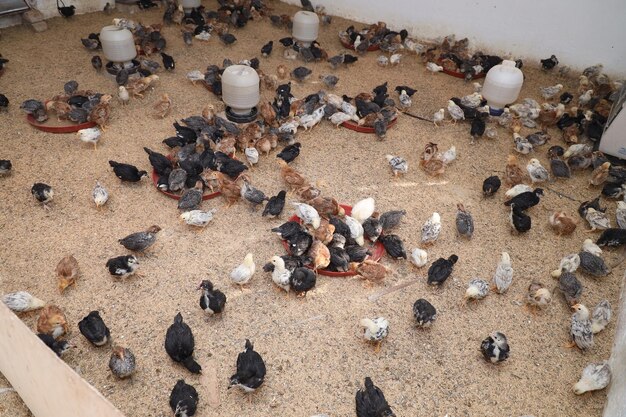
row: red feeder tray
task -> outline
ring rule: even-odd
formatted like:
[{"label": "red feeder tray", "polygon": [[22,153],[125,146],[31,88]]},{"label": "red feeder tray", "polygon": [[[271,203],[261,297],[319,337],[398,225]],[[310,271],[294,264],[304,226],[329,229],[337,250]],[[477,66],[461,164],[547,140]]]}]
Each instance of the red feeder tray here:
[{"label": "red feeder tray", "polygon": [[28,114],[26,118],[29,124],[40,130],[47,132],[56,134],[77,132],[79,130],[94,127],[98,124],[94,122],[89,121],[84,123],[79,124],[65,125],[56,125],[45,124],[48,122],[41,123],[37,122],[32,115]]},{"label": "red feeder tray", "polygon": [[[355,122],[351,120],[348,121],[342,123],[343,128],[344,127],[351,130],[362,133],[375,133],[375,129],[372,127],[364,126],[360,126]],[[392,119],[388,125],[388,128],[391,127],[396,124],[397,120],[397,116],[396,118]]]},{"label": "red feeder tray", "polygon": [[[451,71],[444,68],[442,72],[443,72],[448,75],[458,78],[463,79],[465,79],[465,74],[457,71]],[[483,72],[482,72],[478,74],[477,74],[472,77],[472,80],[483,78],[487,75]],[[440,58],[437,62],[438,65],[441,65],[442,61]]]},{"label": "red feeder tray", "polygon": [[[350,43],[344,42],[340,37],[340,42],[346,49],[355,50],[354,45],[348,44]],[[375,45],[370,45],[367,50],[368,51],[375,51],[380,49],[379,45],[377,44],[373,44]]]},{"label": "red feeder tray", "polygon": [[[372,247],[372,254],[365,259],[368,259],[377,262],[380,260],[385,251],[384,247],[381,242],[376,242]],[[345,277],[354,276],[358,274],[353,271],[341,272],[331,271],[323,269],[319,269],[317,272],[321,275],[332,277]],[[344,210],[346,215],[350,215],[352,207],[347,205],[340,205]],[[302,223],[301,219],[298,216],[294,215],[287,220],[291,221],[295,221],[299,223]],[[289,253],[289,247],[287,241],[283,240],[282,239],[282,243],[286,251]],[[309,269],[313,269],[310,266]]]}]

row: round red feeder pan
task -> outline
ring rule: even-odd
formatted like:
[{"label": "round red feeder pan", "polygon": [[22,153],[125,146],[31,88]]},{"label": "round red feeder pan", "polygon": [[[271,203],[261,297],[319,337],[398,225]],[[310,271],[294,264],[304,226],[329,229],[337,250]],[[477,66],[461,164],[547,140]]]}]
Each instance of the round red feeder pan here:
[{"label": "round red feeder pan", "polygon": [[[348,121],[342,123],[343,128],[344,127],[351,130],[362,133],[375,133],[375,129],[373,127],[365,126],[359,126],[358,123],[351,120]],[[391,127],[396,124],[397,120],[397,117],[390,121],[387,127]]]},{"label": "round red feeder pan", "polygon": [[[457,71],[451,71],[444,68],[442,72],[446,74],[457,78],[464,79],[465,79],[465,74]],[[475,75],[471,78],[473,80],[483,78],[487,75],[483,72],[482,72]],[[443,60],[437,60],[437,65],[441,65],[442,61]]]},{"label": "round red feeder pan", "polygon": [[37,122],[35,118],[29,113],[26,117],[27,121],[33,126],[38,129],[46,132],[59,134],[62,133],[69,133],[76,132],[79,130],[94,127],[98,124],[90,121],[79,124],[65,125],[56,126]]},{"label": "round red feeder pan", "polygon": [[[385,251],[384,247],[381,242],[376,242],[371,249],[372,249],[372,254],[365,258],[376,262],[380,260]],[[354,276],[358,274],[353,271],[341,272],[331,271],[323,269],[319,269],[317,272],[321,275],[332,277],[345,277]],[[350,215],[352,207],[345,205],[340,205],[344,210],[346,215]],[[291,221],[295,221],[299,223],[302,223],[301,219],[298,216],[294,215],[287,220]],[[282,239],[282,244],[287,252],[290,253],[289,248],[288,242]],[[310,269],[313,269],[309,266],[306,266]]]},{"label": "round red feeder pan", "polygon": [[[151,177],[156,189],[165,195],[171,198],[176,200],[180,200],[181,195],[175,194],[168,191],[164,191],[158,188],[158,181],[159,177],[154,168],[151,172]],[[205,201],[219,196],[222,193],[218,191],[216,192],[207,194],[203,194],[202,200]]]},{"label": "round red feeder pan", "polygon": [[[344,42],[340,37],[340,41],[341,43],[346,49],[355,50],[354,45],[347,42]],[[375,51],[380,49],[380,48],[379,44],[373,44],[375,45],[370,45],[367,50],[368,51]]]}]

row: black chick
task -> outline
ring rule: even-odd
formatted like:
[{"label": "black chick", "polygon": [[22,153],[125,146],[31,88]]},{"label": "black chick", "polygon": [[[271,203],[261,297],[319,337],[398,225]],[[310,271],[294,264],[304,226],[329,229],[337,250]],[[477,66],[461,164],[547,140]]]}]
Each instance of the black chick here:
[{"label": "black chick", "polygon": [[226,33],[219,36],[220,40],[226,45],[230,45],[236,42],[237,40],[237,38],[233,35],[229,33]]},{"label": "black chick", "polygon": [[294,41],[292,37],[287,37],[279,39],[279,41],[284,47],[288,47],[293,45],[294,43]]},{"label": "black chick", "polygon": [[508,200],[503,204],[506,206],[510,206],[514,204],[520,210],[524,211],[536,205],[540,202],[540,196],[543,196],[543,191],[541,188],[537,188],[532,191],[528,191],[520,194]]},{"label": "black chick", "polygon": [[561,178],[570,178],[571,174],[569,166],[559,157],[552,157],[550,160],[550,165],[551,171],[554,177]]},{"label": "black chick", "polygon": [[202,290],[202,294],[199,302],[202,309],[207,313],[211,315],[220,313],[224,310],[227,299],[225,294],[220,291],[213,288],[213,284],[208,280],[203,280],[197,290]]},{"label": "black chick", "polygon": [[133,255],[126,255],[109,259],[105,265],[111,275],[118,276],[123,278],[134,274],[137,269],[139,265],[137,258]]},{"label": "black chick", "polygon": [[175,69],[175,62],[172,56],[169,55],[162,52],[161,53],[161,54],[163,65],[166,70],[171,71]]},{"label": "black chick", "polygon": [[0,93],[0,110],[5,110],[7,109],[9,104],[9,100],[6,96],[6,95]]},{"label": "black chick", "polygon": [[218,171],[225,174],[234,179],[238,177],[242,172],[249,168],[242,162],[238,160],[231,158],[227,155],[221,152],[215,152],[216,159],[216,163]]},{"label": "black chick", "polygon": [[486,198],[487,197],[494,195],[499,189],[501,185],[501,181],[499,177],[494,175],[489,177],[484,180],[482,188],[483,190],[483,194]]},{"label": "black chick", "polygon": [[435,307],[428,301],[424,299],[417,299],[413,306],[413,314],[418,326],[423,327],[428,327],[435,321],[437,314]]},{"label": "black chick", "polygon": [[190,372],[197,374],[201,373],[202,368],[193,358],[194,342],[194,338],[190,328],[185,322],[184,324],[182,316],[179,312],[174,318],[174,322],[168,329],[166,333],[165,344],[165,349],[169,356],[176,362],[182,363]]},{"label": "black chick", "polygon": [[146,10],[147,10],[154,7],[158,7],[158,4],[154,2],[151,0],[138,0],[136,3],[139,8],[139,9]]},{"label": "black chick", "polygon": [[379,240],[383,245],[386,251],[389,256],[395,259],[407,259],[407,257],[403,242],[400,237],[394,234],[380,236]]},{"label": "black chick", "polygon": [[176,417],[190,417],[194,415],[196,411],[199,398],[197,391],[193,386],[186,384],[184,380],[179,379],[171,392],[169,402],[170,406]]},{"label": "black chick", "polygon": [[116,73],[116,83],[120,86],[126,85],[128,81],[129,77],[129,73],[127,69],[123,68]]},{"label": "black chick", "polygon": [[230,377],[230,382],[228,388],[234,387],[239,387],[246,392],[253,392],[263,384],[266,373],[266,367],[264,362],[259,353],[253,350],[253,344],[246,338],[245,350],[238,355],[237,362],[237,370],[235,374]]},{"label": "black chick", "polygon": [[303,82],[304,81],[311,75],[312,71],[312,70],[306,67],[302,66],[295,68],[291,73],[292,78],[299,82]]},{"label": "black chick", "polygon": [[119,163],[110,159],[109,164],[113,169],[115,174],[120,180],[128,182],[140,182],[141,178],[149,174],[145,171],[141,171],[136,167],[132,165],[123,163]]},{"label": "black chick", "polygon": [[10,173],[12,169],[12,164],[10,160],[0,160],[0,176],[2,176],[6,175]]},{"label": "black chick", "polygon": [[149,155],[149,159],[150,163],[158,175],[163,175],[169,172],[173,169],[172,162],[164,155],[160,153],[153,151],[146,147],[143,147],[144,151]]},{"label": "black chick", "polygon": [[540,60],[542,67],[543,70],[552,70],[559,62],[555,55],[551,55],[551,57],[549,58]]},{"label": "black chick", "polygon": [[277,157],[282,159],[286,162],[289,163],[296,159],[300,152],[301,145],[298,141],[296,143],[286,146],[281,152],[276,155]]},{"label": "black chick", "polygon": [[278,217],[282,212],[284,208],[285,204],[286,190],[281,190],[276,196],[272,196],[267,203],[263,211],[262,216],[271,216]]},{"label": "black chick", "polygon": [[387,232],[393,229],[400,224],[403,218],[406,214],[406,210],[391,210],[381,214],[378,219],[384,232]]},{"label": "black chick", "polygon": [[110,339],[110,331],[100,316],[99,311],[92,311],[78,323],[79,330],[84,337],[95,346],[104,346]]},{"label": "black chick", "polygon": [[313,238],[308,232],[304,231],[300,231],[286,239],[288,243],[289,247],[289,251],[291,255],[296,256],[302,256],[308,251],[311,246],[313,242]]},{"label": "black chick", "polygon": [[273,41],[269,41],[268,43],[264,45],[261,49],[261,52],[262,56],[267,57],[271,54],[273,47]]},{"label": "black chick", "polygon": [[599,246],[604,247],[602,246],[615,247],[620,246],[626,244],[626,229],[616,228],[610,228],[603,231],[598,239],[596,243]]},{"label": "black chick", "polygon": [[299,295],[306,295],[306,293],[314,288],[316,284],[316,274],[311,270],[305,267],[296,267],[293,271],[289,279],[289,283],[291,288]]},{"label": "black chick", "polygon": [[407,86],[401,85],[402,86],[397,86],[395,87],[395,91],[399,94],[404,90],[407,94],[410,98],[411,97],[418,91],[415,89],[413,89]]},{"label": "black chick", "polygon": [[340,218],[335,216],[331,216],[328,222],[334,226],[335,226],[335,233],[337,233],[345,237],[346,237],[346,239],[350,238],[351,234],[349,226]]},{"label": "black chick", "polygon": [[31,193],[36,200],[44,205],[44,207],[47,207],[46,204],[53,200],[54,193],[52,187],[44,183],[35,183],[31,189]]},{"label": "black chick", "polygon": [[74,4],[69,6],[65,6],[61,7],[57,6],[57,8],[59,12],[63,17],[68,18],[74,16],[75,12],[75,8]]},{"label": "black chick", "polygon": [[567,105],[572,101],[573,97],[573,95],[572,94],[568,92],[564,92],[560,97],[559,99],[561,104]]},{"label": "black chick", "polygon": [[388,88],[388,82],[386,82],[373,88],[373,90],[372,90],[375,96],[379,95],[383,95],[387,94]]},{"label": "black chick", "polygon": [[448,259],[440,258],[433,262],[429,268],[427,281],[429,285],[441,285],[448,279],[452,272],[455,264],[458,260],[458,256],[452,254]]},{"label": "black chick", "polygon": [[520,233],[524,233],[530,230],[532,222],[530,216],[524,213],[522,209],[516,206],[516,204],[511,204],[510,222],[513,227],[516,231]]},{"label": "black chick", "polygon": [[499,332],[495,332],[482,341],[481,346],[481,351],[485,359],[493,363],[496,363],[504,361],[509,357],[510,349],[505,335]]},{"label": "black chick", "polygon": [[373,242],[377,241],[383,231],[383,227],[378,218],[370,217],[363,222],[362,226],[365,234],[367,238]]},{"label": "black chick", "polygon": [[387,402],[383,393],[378,387],[374,385],[370,377],[366,377],[364,383],[364,388],[359,389],[356,394],[355,400],[356,402],[356,411],[357,417],[395,417],[395,415]]},{"label": "black chick", "polygon": [[331,271],[346,272],[349,270],[349,264],[351,260],[349,255],[345,249],[339,246],[329,246],[330,258],[330,263],[327,269]]},{"label": "black chick", "polygon": [[472,121],[471,123],[470,134],[472,138],[472,142],[478,138],[478,137],[482,137],[486,129],[486,124],[484,118],[480,117],[475,117]]},{"label": "black chick", "polygon": [[372,255],[371,254],[370,250],[364,247],[357,244],[345,246],[346,253],[349,255],[351,262],[355,262],[359,263],[364,261],[368,255]]},{"label": "black chick", "polygon": [[63,340],[55,340],[53,336],[44,333],[40,333],[37,335],[43,343],[56,353],[59,358],[68,350],[72,347],[67,341]]},{"label": "black chick", "polygon": [[95,70],[99,71],[101,70],[103,65],[101,57],[98,55],[96,55],[91,58],[91,64]]},{"label": "black chick", "polygon": [[285,240],[290,238],[295,235],[299,232],[304,231],[304,229],[301,224],[295,221],[289,221],[277,227],[271,229],[271,231],[277,234],[280,238]]}]

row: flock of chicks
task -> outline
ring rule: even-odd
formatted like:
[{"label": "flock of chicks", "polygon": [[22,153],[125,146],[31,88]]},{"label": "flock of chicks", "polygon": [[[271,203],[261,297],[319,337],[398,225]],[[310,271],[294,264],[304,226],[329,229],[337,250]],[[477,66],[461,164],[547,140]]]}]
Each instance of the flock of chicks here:
[{"label": "flock of chicks", "polygon": [[[293,204],[297,218],[272,229],[284,242],[290,254],[274,257],[263,267],[277,287],[303,296],[315,287],[318,271],[354,272],[370,283],[383,281],[389,269],[371,258],[373,245],[380,243],[392,259],[408,259],[420,269],[428,263],[427,251],[416,247],[408,257],[402,239],[391,232],[407,213],[401,209],[378,214],[372,197],[354,203],[349,212],[332,197],[322,195],[321,189],[289,164],[299,156],[301,144],[294,139],[299,127],[309,130],[326,118],[337,126],[349,121],[372,128],[382,140],[390,123],[402,113],[408,114],[415,89],[397,85],[398,103],[389,97],[387,83],[353,97],[335,95],[322,90],[299,100],[291,94],[291,83],[278,84],[289,75],[297,82],[305,82],[313,71],[301,66],[290,72],[282,64],[273,76],[260,71],[258,58],[241,62],[258,70],[263,85],[276,91],[274,101],[260,104],[260,121],[241,126],[224,119],[209,105],[199,114],[174,123],[176,134],[162,142],[173,150],[168,156],[144,147],[161,191],[179,193],[180,218],[193,227],[206,227],[216,212],[199,210],[205,190],[219,191],[229,206],[243,198],[255,209],[267,201],[261,215],[279,218],[285,206],[286,189],[271,197],[252,185],[247,171],[282,142],[284,149],[278,154],[281,179],[301,201]],[[612,165],[603,154],[593,150],[614,99],[615,88],[599,65],[586,69],[581,76],[578,99],[568,92],[561,93],[561,84],[539,90],[546,103],[540,104],[531,98],[507,107],[501,116],[491,116],[476,82],[474,94],[448,100],[447,111],[453,123],[469,120],[472,143],[482,136],[497,138],[496,124],[511,131],[514,150],[525,156],[551,140],[549,128],[558,128],[568,149],[555,145],[547,151],[552,174],[534,157],[523,170],[514,154],[509,156],[504,174],[512,228],[518,233],[530,231],[532,220],[526,212],[539,203],[544,189],[527,186],[570,177],[573,170],[593,169],[589,186],[603,186],[602,196],[617,199],[625,194],[626,170]],[[584,350],[593,347],[593,335],[604,329],[612,316],[609,301],[600,301],[592,312],[579,302],[584,288],[573,273],[580,268],[587,275],[604,278],[612,269],[602,260],[600,246],[626,245],[626,202],[618,201],[617,229],[613,229],[598,198],[581,204],[579,212],[593,230],[604,230],[596,245],[587,238],[580,253],[567,255],[552,275],[559,280],[558,287],[574,311],[571,320],[571,344]],[[409,38],[406,31],[392,32],[381,22],[359,31],[350,26],[339,38],[361,55],[374,46],[391,55],[378,58],[379,65],[398,64],[403,50],[421,55],[428,70],[434,73],[447,69],[464,73],[467,81],[503,61],[498,57],[477,53],[469,55],[467,39],[456,41],[450,35],[439,45],[422,45]],[[269,16],[274,25],[290,27],[289,16],[274,16],[259,0],[242,4],[222,2],[219,11],[194,10],[189,17],[173,1],[167,4],[163,22],[183,25],[182,36],[188,46],[196,39],[207,42],[214,31],[225,45],[232,45],[237,38],[229,32],[229,26],[242,27],[254,17]],[[28,100],[20,107],[39,122],[45,122],[49,112],[78,123],[93,120],[99,127],[79,131],[79,138],[96,145],[109,120],[111,95],[78,90],[78,84],[72,80],[64,85],[64,93],[44,102]],[[124,68],[117,69],[118,99],[123,104],[147,91],[158,79],[159,64],[146,58],[160,52],[165,70],[174,71],[175,60],[163,51],[166,45],[158,24],[146,27],[126,19],[114,19],[115,25],[132,29],[141,55],[137,79]],[[60,356],[72,346],[59,338],[70,330],[63,311],[22,291],[3,296],[4,303],[17,312],[42,308],[36,327],[42,341]],[[201,373],[201,366],[193,359],[194,337],[179,312],[165,335],[165,351],[192,373]],[[266,374],[265,362],[248,339],[229,384],[250,393],[262,385]],[[512,283],[513,270],[509,253],[503,252],[491,283],[479,278],[469,280],[463,302],[484,299],[491,290],[503,295]],[[316,42],[305,48],[290,38],[282,38],[286,59],[327,60],[333,68],[357,62],[358,57],[344,53],[331,58]],[[381,391],[368,376],[356,396],[357,416],[394,416]],[[455,146],[441,154],[436,143],[427,143],[420,159],[420,168],[430,176],[442,175],[456,157]],[[176,416],[193,416],[199,397],[195,388],[180,379],[172,391],[169,403]],[[79,331],[95,346],[112,345],[110,332],[97,311],[92,311],[78,323]],[[607,361],[589,365],[574,388],[577,394],[607,386],[611,376]],[[510,348],[505,334],[495,331],[482,341],[479,348],[486,360],[496,363],[509,359]],[[200,308],[212,316],[225,310],[227,296],[206,279],[200,285]],[[129,349],[115,345],[108,365],[118,378],[130,377],[135,369],[135,357]],[[427,273],[427,284],[442,286],[451,275],[459,257],[455,254],[432,261]],[[377,352],[389,332],[389,321],[383,317],[361,319],[364,339],[375,344]],[[144,252],[156,242],[159,225],[120,239],[120,244],[133,253]],[[200,81],[220,96],[222,71],[233,62],[225,60],[221,68],[211,64],[204,73],[197,71],[186,74],[190,82]],[[136,274],[140,263],[134,253],[109,259],[105,265],[111,275],[124,278]],[[74,283],[80,274],[77,260],[71,255],[60,260],[56,270],[61,292]],[[413,315],[420,328],[434,324],[438,311],[428,300],[420,299],[413,304]],[[526,303],[542,309],[552,301],[552,293],[542,282],[531,282]],[[108,161],[116,176],[126,182],[138,182],[149,173],[130,164]],[[441,216],[434,212],[421,229],[422,247],[435,243],[442,229]],[[252,253],[230,274],[234,284],[245,286],[257,271]],[[573,233],[578,221],[560,210],[550,215],[549,223],[560,236]],[[459,202],[455,223],[458,234],[470,239],[474,231],[474,218]],[[32,195],[47,208],[55,195],[51,186],[37,182],[31,189]],[[408,173],[408,162],[400,156],[386,155],[394,177]],[[497,175],[485,179],[482,192],[486,198],[495,195],[503,182]],[[98,208],[107,203],[108,191],[98,182],[92,194]],[[165,117],[173,105],[166,93],[156,105],[157,117]],[[101,48],[97,33],[81,41],[88,50]],[[334,89],[339,78],[331,74],[319,76],[327,89]],[[550,72],[559,64],[555,56],[541,61],[543,69]],[[441,109],[432,116],[436,126],[444,122],[446,110]],[[12,167],[10,161],[0,161],[0,174],[7,175]],[[542,129],[523,138],[519,133],[522,127]],[[263,56],[273,53],[272,40],[260,49]],[[100,71],[103,62],[97,55],[92,58],[93,67]],[[239,151],[244,155],[246,164],[233,156]],[[318,8],[324,24],[331,18]],[[8,99],[1,95],[0,106],[8,107]],[[304,9],[314,10],[309,1],[303,1]],[[155,3],[142,0],[143,9]],[[560,67],[561,76],[567,74],[567,68]]]}]

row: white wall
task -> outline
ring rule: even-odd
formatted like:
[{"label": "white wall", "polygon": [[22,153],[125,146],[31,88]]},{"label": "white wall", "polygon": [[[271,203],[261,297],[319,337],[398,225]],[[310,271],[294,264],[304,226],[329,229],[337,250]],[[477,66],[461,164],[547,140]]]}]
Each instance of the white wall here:
[{"label": "white wall", "polygon": [[[626,76],[626,0],[604,0],[597,2],[586,0],[557,1],[553,0],[347,0],[312,0],[314,5],[323,4],[330,14],[370,23],[383,20],[394,29],[407,29],[411,35],[424,38],[434,38],[454,33],[458,38],[469,37],[472,45],[495,53],[517,55],[537,60],[555,54],[562,63],[577,68],[583,68],[600,62],[604,64],[606,72],[612,75]],[[300,5],[300,0],[283,0],[287,3]]]},{"label": "white wall", "polygon": [[[81,14],[103,10],[104,7],[107,2],[115,6],[115,0],[65,0],[66,6],[73,5],[76,7],[75,14]],[[27,3],[41,12],[45,19],[56,17],[61,17],[57,9],[56,0],[27,0]],[[12,15],[10,16],[0,17],[0,28],[18,25],[22,23],[21,15]]]}]

